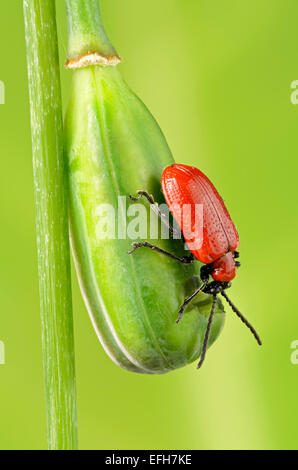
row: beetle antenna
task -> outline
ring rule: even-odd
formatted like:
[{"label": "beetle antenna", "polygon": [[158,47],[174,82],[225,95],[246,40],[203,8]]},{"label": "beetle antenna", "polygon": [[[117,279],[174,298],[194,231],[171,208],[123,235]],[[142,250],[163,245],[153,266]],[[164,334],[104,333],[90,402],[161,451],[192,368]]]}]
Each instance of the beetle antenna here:
[{"label": "beetle antenna", "polygon": [[261,340],[258,334],[254,328],[248,321],[240,312],[237,308],[232,302],[224,291],[221,292],[222,295],[226,300],[232,309],[245,325],[249,328],[259,345],[261,346],[262,344]]},{"label": "beetle antenna", "polygon": [[217,299],[217,295],[215,293],[213,296],[213,302],[210,315],[209,318],[205,335],[204,340],[201,356],[200,360],[198,364],[197,369],[200,369],[205,359],[207,348],[208,342],[210,335],[211,328],[214,315],[215,308]]}]

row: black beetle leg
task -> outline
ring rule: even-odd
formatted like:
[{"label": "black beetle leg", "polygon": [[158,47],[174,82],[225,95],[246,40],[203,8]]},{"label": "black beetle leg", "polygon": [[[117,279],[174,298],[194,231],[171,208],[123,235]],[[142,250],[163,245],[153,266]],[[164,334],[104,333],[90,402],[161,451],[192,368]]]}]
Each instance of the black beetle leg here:
[{"label": "black beetle leg", "polygon": [[140,190],[136,193],[140,195],[136,197],[129,195],[130,199],[135,202],[139,200],[143,197],[145,197],[148,201],[149,202],[152,209],[155,213],[160,219],[163,224],[167,227],[171,234],[171,235],[175,235],[178,239],[181,238],[181,232],[177,230],[166,220],[165,216],[160,210],[157,203],[154,200],[153,196],[148,193],[149,192],[142,190]]},{"label": "black beetle leg", "polygon": [[189,297],[185,299],[179,310],[178,315],[178,319],[177,317],[176,323],[179,323],[183,316],[186,306],[192,301],[195,296],[199,294],[199,292],[203,290],[205,287],[207,283],[207,281],[206,281]]},{"label": "black beetle leg", "polygon": [[132,254],[135,251],[140,248],[149,248],[172,259],[179,261],[184,264],[188,264],[192,263],[195,259],[193,255],[192,254],[188,256],[183,257],[179,257],[160,248],[147,242],[133,242],[132,245],[133,249],[128,252],[128,254]]}]

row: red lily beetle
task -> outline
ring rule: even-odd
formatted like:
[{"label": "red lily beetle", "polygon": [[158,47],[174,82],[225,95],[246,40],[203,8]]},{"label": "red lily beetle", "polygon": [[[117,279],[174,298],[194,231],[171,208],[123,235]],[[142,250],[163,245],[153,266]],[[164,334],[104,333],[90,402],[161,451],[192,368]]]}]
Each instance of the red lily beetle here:
[{"label": "red lily beetle", "polygon": [[[218,294],[223,296],[236,314],[251,331],[260,346],[262,343],[256,331],[230,300],[225,291],[231,287],[231,282],[236,275],[237,269],[240,265],[238,258],[239,237],[236,229],[221,197],[209,179],[197,168],[179,164],[174,164],[165,168],[161,178],[162,190],[170,211],[180,227],[186,243],[192,255],[179,257],[147,242],[140,243],[136,242],[132,243],[133,248],[129,253],[133,253],[136,249],[144,247],[149,248],[185,264],[198,260],[203,264],[200,273],[202,284],[191,296],[186,299],[180,308],[177,321],[178,324],[183,315],[185,308],[200,291],[213,296],[213,302],[204,339],[201,357],[198,365],[199,369],[204,362]],[[138,191],[139,197],[130,196],[131,200],[136,201],[145,196],[153,208],[164,221],[164,218],[152,196],[145,191]],[[202,206],[202,235],[198,238],[198,232],[194,231],[196,213],[195,206]],[[182,218],[181,215],[185,206],[192,207],[187,216]],[[174,228],[168,224],[169,229],[174,233]],[[210,275],[214,280],[209,282]]]}]

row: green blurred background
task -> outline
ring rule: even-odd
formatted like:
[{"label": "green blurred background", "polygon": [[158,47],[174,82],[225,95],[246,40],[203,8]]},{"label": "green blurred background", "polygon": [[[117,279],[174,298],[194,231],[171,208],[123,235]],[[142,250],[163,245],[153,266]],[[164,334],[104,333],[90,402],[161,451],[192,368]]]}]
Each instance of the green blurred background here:
[{"label": "green blurred background", "polygon": [[[291,81],[298,79],[298,4],[296,0],[211,1],[207,0],[101,0],[102,13],[107,32],[124,60],[121,69],[128,83],[147,105],[162,127],[177,162],[196,165],[210,177],[224,198],[240,233],[242,267],[230,293],[232,298],[261,333],[265,345],[260,349],[238,319],[228,309],[225,330],[209,352],[206,364],[199,373],[193,365],[164,376],[140,376],[121,370],[106,356],[94,333],[73,275],[80,447],[92,449],[298,449],[298,402],[297,398],[298,366],[291,363],[291,342],[298,339],[297,295],[297,233],[298,107],[291,103]],[[0,449],[27,449],[46,448],[45,422],[38,292],[30,131],[22,4],[21,0],[0,3],[0,78],[6,86],[6,105],[0,105],[1,158],[0,169],[0,339],[6,343],[6,365],[0,365]],[[66,55],[66,34],[64,1],[57,0],[61,62]],[[61,68],[65,105],[72,73]]]}]

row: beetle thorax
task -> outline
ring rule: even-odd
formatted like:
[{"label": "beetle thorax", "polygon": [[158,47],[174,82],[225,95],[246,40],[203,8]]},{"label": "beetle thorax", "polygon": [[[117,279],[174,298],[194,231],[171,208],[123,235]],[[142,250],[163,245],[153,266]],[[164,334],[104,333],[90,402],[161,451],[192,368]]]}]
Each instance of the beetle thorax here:
[{"label": "beetle thorax", "polygon": [[211,271],[211,275],[215,281],[226,282],[230,281],[235,278],[237,269],[235,261],[233,252],[229,252],[214,262],[212,264],[213,270]]}]

